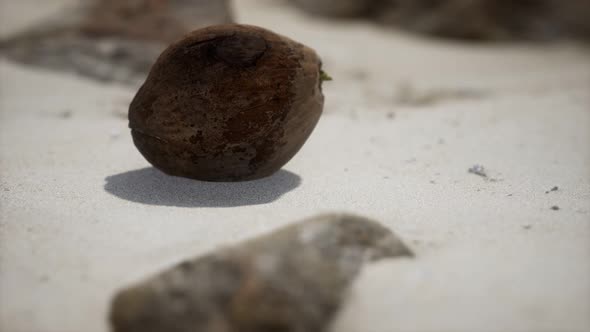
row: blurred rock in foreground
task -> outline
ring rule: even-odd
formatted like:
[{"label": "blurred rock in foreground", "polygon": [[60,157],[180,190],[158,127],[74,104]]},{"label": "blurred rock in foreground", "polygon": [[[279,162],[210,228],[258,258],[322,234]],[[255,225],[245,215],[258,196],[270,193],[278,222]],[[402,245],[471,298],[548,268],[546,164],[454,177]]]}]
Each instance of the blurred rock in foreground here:
[{"label": "blurred rock in foreground", "polygon": [[270,331],[315,332],[324,331],[339,308],[349,286],[365,263],[388,257],[412,256],[411,252],[391,231],[377,223],[364,218],[347,215],[324,215],[294,224],[267,235],[184,262],[152,278],[119,293],[114,299],[111,310],[111,323],[115,332],[253,332]]},{"label": "blurred rock in foreground", "polygon": [[97,80],[136,84],[141,83],[155,60],[167,45],[194,29],[214,24],[230,23],[232,19],[228,0],[95,0],[65,11],[56,17],[0,42],[0,54],[21,63],[77,73]]},{"label": "blurred rock in foreground", "polygon": [[386,0],[291,0],[297,5],[310,13],[328,16],[344,16],[342,8],[346,9],[345,16],[365,17],[383,24],[401,27],[416,32],[435,36],[473,40],[533,40],[578,39],[590,41],[590,0],[584,0]]}]

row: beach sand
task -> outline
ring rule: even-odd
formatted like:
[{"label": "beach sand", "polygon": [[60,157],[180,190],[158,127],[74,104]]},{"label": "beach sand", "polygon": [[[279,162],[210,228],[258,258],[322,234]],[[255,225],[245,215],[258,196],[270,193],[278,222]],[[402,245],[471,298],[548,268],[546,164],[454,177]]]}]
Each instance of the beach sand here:
[{"label": "beach sand", "polygon": [[[590,50],[573,44],[533,45],[488,45],[429,40],[359,22],[327,21],[307,16],[274,0],[238,0],[235,6],[238,22],[263,26],[316,48],[334,81],[324,84],[326,103],[323,117],[303,149],[278,174],[263,180],[240,183],[206,183],[166,176],[150,166],[133,146],[126,119],[127,106],[138,87],[106,85],[72,75],[0,61],[0,330],[9,332],[108,332],[107,312],[113,292],[174,263],[323,212],[346,211],[375,218],[395,231],[416,253],[415,259],[387,260],[365,267],[331,329],[339,332],[446,331],[590,331],[590,54]],[[58,9],[60,2],[0,0],[4,36]],[[473,165],[483,165],[487,178],[467,172]],[[21,8],[38,8],[31,15]]]}]

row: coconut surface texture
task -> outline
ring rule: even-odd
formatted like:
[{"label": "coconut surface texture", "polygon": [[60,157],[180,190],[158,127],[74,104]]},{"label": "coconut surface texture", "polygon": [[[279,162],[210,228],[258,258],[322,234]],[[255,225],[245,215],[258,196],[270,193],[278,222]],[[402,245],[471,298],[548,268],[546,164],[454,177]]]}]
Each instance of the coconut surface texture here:
[{"label": "coconut surface texture", "polygon": [[322,112],[324,99],[321,88],[321,61],[313,49],[260,27],[230,24],[209,27],[195,31],[166,49],[154,65],[147,79],[131,103],[129,110],[129,124],[135,145],[149,162],[167,174],[208,181],[235,181],[250,180],[269,176],[278,170],[294,156],[312,132]]}]

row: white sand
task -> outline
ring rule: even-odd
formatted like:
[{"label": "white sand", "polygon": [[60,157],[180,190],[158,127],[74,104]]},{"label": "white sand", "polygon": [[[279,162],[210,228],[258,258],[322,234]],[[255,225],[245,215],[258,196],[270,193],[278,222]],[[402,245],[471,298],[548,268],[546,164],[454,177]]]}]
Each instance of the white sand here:
[{"label": "white sand", "polygon": [[[238,0],[239,21],[262,25],[288,35],[317,49],[334,81],[325,85],[326,113],[305,147],[281,172],[268,179],[249,183],[213,184],[168,177],[152,169],[133,147],[124,117],[133,89],[103,85],[72,76],[20,66],[1,60],[0,69],[0,330],[8,332],[108,332],[106,317],[110,298],[116,289],[182,259],[265,232],[316,213],[343,210],[374,217],[395,230],[417,252],[414,260],[391,260],[369,266],[360,277],[332,330],[340,332],[440,331],[590,331],[590,51],[573,46],[476,46],[428,41],[361,23],[329,23],[305,17],[295,11],[283,11],[274,1]],[[400,84],[410,83],[420,93],[436,90],[476,92],[478,98],[451,98],[426,106],[399,105],[394,102]],[[466,172],[474,164],[483,164],[496,183]],[[1,0],[0,11],[15,8],[13,0]],[[560,190],[545,194],[555,185]]]}]

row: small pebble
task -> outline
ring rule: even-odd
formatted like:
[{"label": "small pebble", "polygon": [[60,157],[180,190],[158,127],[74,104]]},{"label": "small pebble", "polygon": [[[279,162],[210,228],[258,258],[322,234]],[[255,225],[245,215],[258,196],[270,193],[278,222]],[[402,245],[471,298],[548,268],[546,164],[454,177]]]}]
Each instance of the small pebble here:
[{"label": "small pebble", "polygon": [[560,208],[560,207],[556,205],[554,206],[552,206],[551,209],[552,210],[556,211],[561,209]]},{"label": "small pebble", "polygon": [[487,177],[486,171],[482,165],[477,164],[468,169],[468,172],[482,177]]},{"label": "small pebble", "polygon": [[547,191],[544,192],[547,194],[551,192],[556,191],[559,189],[558,186],[554,186],[553,188]]}]

